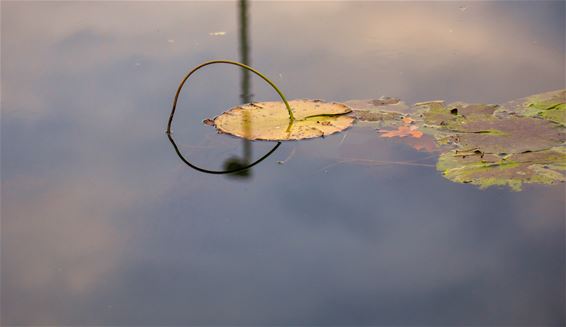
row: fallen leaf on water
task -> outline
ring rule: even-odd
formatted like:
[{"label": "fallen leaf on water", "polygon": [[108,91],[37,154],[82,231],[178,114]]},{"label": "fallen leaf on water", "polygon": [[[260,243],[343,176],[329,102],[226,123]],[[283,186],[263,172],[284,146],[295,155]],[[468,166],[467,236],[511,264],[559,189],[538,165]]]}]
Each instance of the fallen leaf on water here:
[{"label": "fallen leaf on water", "polygon": [[419,138],[423,136],[423,133],[417,129],[417,126],[409,126],[403,125],[405,126],[401,126],[396,130],[381,130],[378,132],[383,133],[380,137],[385,137],[389,138],[394,137],[405,137],[410,136],[415,138]]},{"label": "fallen leaf on water", "polygon": [[406,125],[408,125],[414,123],[414,119],[413,119],[410,117],[406,116],[402,118],[402,122]]},{"label": "fallen leaf on water", "polygon": [[423,132],[419,131],[417,126],[411,124],[415,122],[411,117],[406,116],[402,118],[403,126],[399,126],[396,130],[379,130],[380,133],[384,133],[380,136],[383,137],[390,138],[394,137],[398,137],[402,138],[405,137],[410,136],[414,138],[419,138],[423,136]]}]

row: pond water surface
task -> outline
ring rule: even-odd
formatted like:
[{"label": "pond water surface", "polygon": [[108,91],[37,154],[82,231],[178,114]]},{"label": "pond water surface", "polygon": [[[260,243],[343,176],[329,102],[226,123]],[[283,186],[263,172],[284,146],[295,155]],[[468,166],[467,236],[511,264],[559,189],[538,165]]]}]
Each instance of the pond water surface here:
[{"label": "pond water surface", "polygon": [[[243,175],[210,175],[191,169],[179,159],[164,132],[177,84],[191,67],[211,59],[243,60],[239,2],[2,2],[1,237],[1,325],[522,325],[566,325],[565,184],[550,186],[527,185],[521,192],[453,183],[435,170],[437,155],[400,140],[380,138],[372,126],[356,125],[346,132],[321,139],[283,143],[272,155]],[[565,2],[308,2],[248,4],[247,62],[272,78],[290,98],[310,98],[334,101],[395,96],[409,103],[430,100],[500,103],[528,95],[564,87]],[[245,96],[255,101],[278,100],[277,94],[254,76],[246,93],[238,68],[216,65],[199,71],[183,91],[172,131],[179,148],[193,164],[213,170],[262,156],[276,144],[269,142],[246,142],[220,133],[201,123],[240,103]]]}]

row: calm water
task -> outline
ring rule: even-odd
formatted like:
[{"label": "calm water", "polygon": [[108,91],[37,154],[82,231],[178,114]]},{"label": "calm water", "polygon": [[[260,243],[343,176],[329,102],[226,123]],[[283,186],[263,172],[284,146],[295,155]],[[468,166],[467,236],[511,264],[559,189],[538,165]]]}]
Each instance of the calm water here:
[{"label": "calm water", "polygon": [[[209,59],[240,59],[238,3],[158,2],[2,2],[1,233],[1,320],[3,325],[543,325],[566,325],[565,186],[527,186],[521,193],[498,187],[486,190],[447,181],[433,168],[437,158],[398,141],[379,138],[373,128],[356,126],[346,133],[316,140],[283,143],[272,156],[253,168],[247,177],[202,174],[181,163],[164,133],[176,86],[189,68]],[[497,103],[543,91],[564,88],[565,2],[467,2],[251,3],[248,11],[250,64],[274,79],[290,98],[318,98],[336,101],[394,95],[409,103],[439,99]],[[243,141],[220,134],[200,122],[241,102],[240,72],[232,66],[209,67],[198,73],[182,94],[173,132],[182,152],[195,164],[210,169],[221,169],[229,159],[246,157]],[[277,95],[254,76],[250,91],[256,101],[277,99]],[[250,157],[257,158],[270,150],[274,143],[253,142]]]}]

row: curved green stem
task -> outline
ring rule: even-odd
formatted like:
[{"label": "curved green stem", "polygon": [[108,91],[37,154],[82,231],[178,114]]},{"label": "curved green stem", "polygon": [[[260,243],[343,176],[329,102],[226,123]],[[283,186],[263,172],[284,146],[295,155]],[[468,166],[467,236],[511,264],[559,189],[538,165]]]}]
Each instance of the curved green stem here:
[{"label": "curved green stem", "polygon": [[227,60],[215,60],[213,61],[209,61],[201,64],[192,69],[184,78],[181,82],[179,86],[175,95],[172,111],[169,118],[167,129],[167,133],[170,134],[173,117],[176,110],[177,101],[183,86],[188,79],[193,73],[202,68],[209,65],[214,64],[229,64],[238,66],[253,72],[267,82],[278,93],[285,105],[288,111],[289,115],[290,122],[293,122],[295,119],[293,113],[289,104],[285,96],[279,89],[271,80],[261,73],[253,68],[244,64],[238,62]]}]

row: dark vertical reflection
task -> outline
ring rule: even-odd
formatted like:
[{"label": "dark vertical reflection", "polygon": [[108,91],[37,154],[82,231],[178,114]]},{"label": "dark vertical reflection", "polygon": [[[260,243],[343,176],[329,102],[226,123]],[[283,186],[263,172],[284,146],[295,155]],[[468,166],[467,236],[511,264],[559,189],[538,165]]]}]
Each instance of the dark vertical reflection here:
[{"label": "dark vertical reflection", "polygon": [[[194,169],[202,172],[214,174],[227,174],[232,177],[246,179],[251,177],[251,167],[262,161],[274,152],[280,146],[281,142],[279,142],[265,155],[251,164],[252,153],[251,142],[247,139],[243,138],[243,157],[232,156],[223,162],[223,171],[213,171],[198,167],[192,164],[184,158],[177,146],[169,130],[173,117],[177,98],[175,98],[175,103],[170,117],[167,135],[177,154],[181,160]],[[240,62],[246,65],[250,65],[249,54],[248,20],[247,11],[248,5],[246,0],[239,0],[239,40]],[[247,103],[251,102],[250,84],[250,70],[241,68],[241,97],[243,102]],[[243,125],[244,136],[251,136],[252,129],[251,120],[248,113],[244,113]],[[196,68],[199,69],[202,65],[197,67],[187,75],[186,79],[181,84],[180,88]],[[203,65],[211,64],[209,62]]]},{"label": "dark vertical reflection", "polygon": [[[247,0],[239,0],[239,44],[240,62],[246,65],[251,65],[249,55],[249,48],[248,25],[248,12],[247,14],[248,5]],[[243,103],[247,103],[251,102],[252,95],[250,93],[250,88],[251,84],[250,79],[250,72],[245,69],[241,69],[241,98]]]},{"label": "dark vertical reflection", "polygon": [[[248,21],[248,15],[247,11],[248,7],[248,0],[239,0],[239,4],[238,8],[239,12],[239,46],[240,62],[246,65],[250,65],[249,50]],[[252,148],[251,141],[243,139],[243,158],[233,157],[226,160],[223,167],[227,170],[237,169],[248,165],[252,156]],[[250,80],[250,72],[245,69],[241,69],[241,92],[240,96],[243,103],[250,103],[252,96],[250,92],[251,81]],[[243,178],[247,178],[251,177],[251,169],[246,169],[230,175],[228,176]],[[248,122],[250,120],[245,120],[244,130],[247,132],[251,132],[251,127]]]}]

